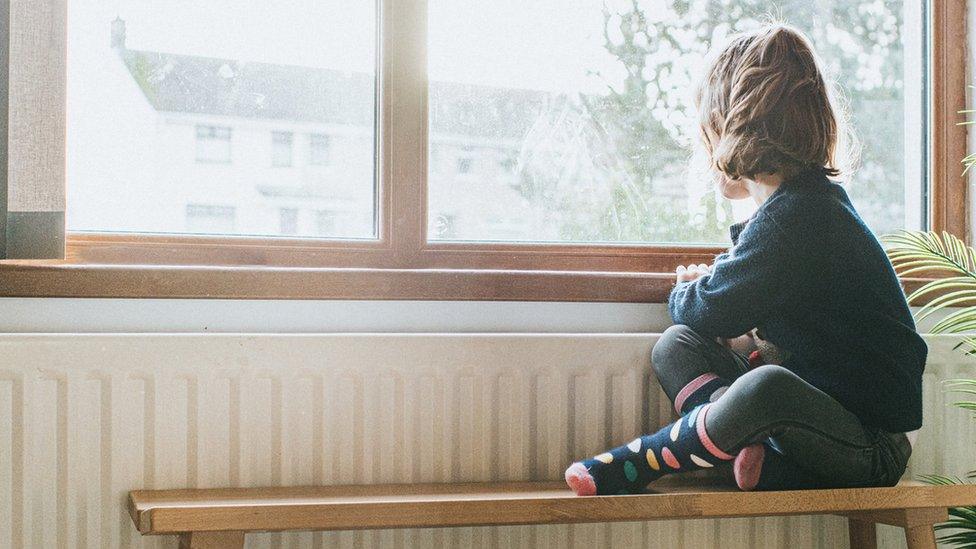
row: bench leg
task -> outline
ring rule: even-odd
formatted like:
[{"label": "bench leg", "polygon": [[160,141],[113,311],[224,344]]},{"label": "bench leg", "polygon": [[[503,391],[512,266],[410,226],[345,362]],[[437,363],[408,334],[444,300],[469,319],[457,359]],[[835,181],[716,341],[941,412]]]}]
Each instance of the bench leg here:
[{"label": "bench leg", "polygon": [[192,532],[181,534],[179,548],[182,549],[243,549],[244,545],[244,532],[236,531],[229,532]]},{"label": "bench leg", "polygon": [[850,545],[850,549],[877,549],[876,526],[874,522],[863,521],[849,518],[848,522]]},{"label": "bench leg", "polygon": [[946,508],[912,508],[854,512],[846,513],[849,523],[851,545],[852,549],[858,549],[862,547],[876,547],[876,543],[874,523],[887,524],[904,528],[908,549],[936,549],[936,543],[933,525],[946,521],[949,515]]},{"label": "bench leg", "polygon": [[906,541],[909,549],[936,549],[936,540],[932,523],[925,525],[920,525],[908,528],[905,528]]}]

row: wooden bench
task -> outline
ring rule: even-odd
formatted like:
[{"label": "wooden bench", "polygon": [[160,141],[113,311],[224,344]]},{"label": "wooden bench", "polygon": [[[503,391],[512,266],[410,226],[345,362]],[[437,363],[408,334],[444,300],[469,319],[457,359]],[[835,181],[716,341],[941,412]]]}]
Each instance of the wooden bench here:
[{"label": "wooden bench", "polygon": [[904,528],[910,549],[935,548],[933,525],[947,519],[947,507],[976,505],[976,486],[931,486],[908,481],[891,488],[839,489],[769,492],[741,492],[732,488],[704,486],[670,479],[652,485],[654,492],[643,495],[576,497],[561,483],[444,484],[132,491],[129,497],[129,513],[141,534],[180,535],[181,547],[195,549],[242,548],[246,533],[298,530],[335,530],[577,523],[826,514],[847,516],[852,548],[876,547],[875,523],[890,524]]}]

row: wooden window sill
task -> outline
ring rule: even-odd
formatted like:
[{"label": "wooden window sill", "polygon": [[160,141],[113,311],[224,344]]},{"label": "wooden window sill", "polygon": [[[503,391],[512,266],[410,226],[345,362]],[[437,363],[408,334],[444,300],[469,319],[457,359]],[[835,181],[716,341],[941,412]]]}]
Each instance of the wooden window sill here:
[{"label": "wooden window sill", "polygon": [[0,297],[173,298],[256,299],[427,300],[544,301],[613,302],[633,302],[666,303],[675,275],[663,273],[597,272],[507,270],[392,269],[368,268],[316,268],[94,265],[25,263],[0,264]]},{"label": "wooden window sill", "polygon": [[[0,264],[0,297],[152,298],[379,300],[509,301],[666,303],[676,280],[673,273],[599,272],[519,270],[344,268],[296,268],[245,266],[234,267],[131,265],[87,265],[34,262]],[[912,278],[902,281],[907,294],[931,279]]]}]

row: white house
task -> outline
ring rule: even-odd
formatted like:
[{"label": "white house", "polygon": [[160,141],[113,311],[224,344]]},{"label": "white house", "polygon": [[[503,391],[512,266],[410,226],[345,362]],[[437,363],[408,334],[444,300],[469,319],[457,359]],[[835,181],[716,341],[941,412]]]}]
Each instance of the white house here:
[{"label": "white house", "polygon": [[[127,49],[125,22],[118,18],[112,23],[111,60],[100,67],[98,93],[104,93],[104,100],[85,103],[102,105],[103,112],[81,116],[72,133],[86,137],[72,142],[75,162],[69,189],[72,205],[69,226],[74,230],[98,230],[362,238],[374,237],[374,75],[305,67],[248,62]],[[526,115],[541,99],[542,93],[435,83],[431,94],[452,94],[451,107],[433,113],[430,139],[431,235],[436,238],[464,238],[456,229],[463,226],[468,234],[519,234],[529,203],[518,191],[515,167],[520,135],[532,118]],[[499,128],[483,118],[502,115],[509,123]],[[101,192],[86,192],[95,185]]]}]

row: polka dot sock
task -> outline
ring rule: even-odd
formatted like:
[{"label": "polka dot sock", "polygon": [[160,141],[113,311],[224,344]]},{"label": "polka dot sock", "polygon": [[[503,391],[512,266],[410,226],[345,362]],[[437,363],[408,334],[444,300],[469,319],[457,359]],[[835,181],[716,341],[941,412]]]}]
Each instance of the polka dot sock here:
[{"label": "polka dot sock", "polygon": [[666,474],[709,468],[734,458],[714,445],[705,431],[704,425],[709,406],[705,404],[697,407],[674,423],[663,428],[656,433],[635,439],[629,443],[584,461],[575,463],[566,470],[565,477],[568,484],[579,495],[600,495],[641,493],[649,483]]},{"label": "polka dot sock", "polygon": [[680,414],[684,414],[700,405],[716,401],[728,388],[731,383],[713,373],[706,373],[696,378],[683,387],[674,398],[675,410]]}]

